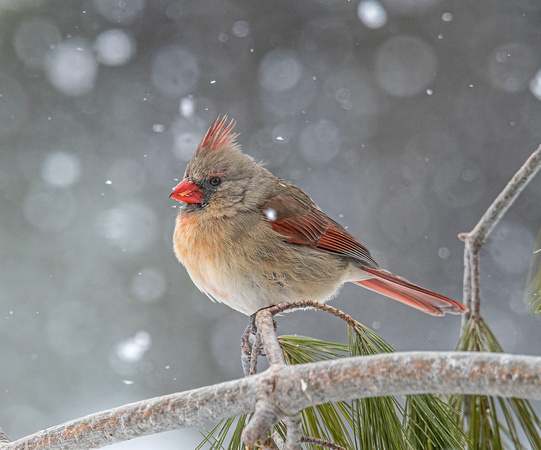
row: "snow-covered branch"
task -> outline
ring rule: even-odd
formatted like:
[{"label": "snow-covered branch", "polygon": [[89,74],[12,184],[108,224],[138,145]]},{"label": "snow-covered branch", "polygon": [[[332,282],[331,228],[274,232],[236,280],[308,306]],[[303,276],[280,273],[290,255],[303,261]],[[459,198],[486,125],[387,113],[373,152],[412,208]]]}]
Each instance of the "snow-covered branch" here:
[{"label": "snow-covered branch", "polygon": [[471,232],[459,234],[459,238],[465,242],[464,264],[463,299],[465,305],[471,310],[464,315],[462,321],[462,330],[471,316],[475,319],[480,317],[479,261],[479,253],[488,236],[522,191],[533,178],[541,168],[541,144],[517,172],[487,210]]},{"label": "snow-covered branch", "polygon": [[40,432],[11,443],[0,444],[0,450],[31,449],[73,449],[96,448],[146,435],[204,424],[211,421],[254,411],[257,400],[264,396],[275,413],[274,422],[296,414],[304,408],[333,401],[380,396],[426,393],[445,394],[458,393],[518,397],[541,400],[541,357],[492,353],[437,352],[404,352],[365,357],[348,358],[294,366],[274,366],[260,374],[211,386],[134,403],[87,416]]}]

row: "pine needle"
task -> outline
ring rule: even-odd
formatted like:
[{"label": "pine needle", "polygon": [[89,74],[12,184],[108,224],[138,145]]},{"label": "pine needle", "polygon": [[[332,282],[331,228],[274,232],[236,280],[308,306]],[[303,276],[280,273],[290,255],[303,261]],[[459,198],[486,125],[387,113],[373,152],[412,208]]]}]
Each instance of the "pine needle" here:
[{"label": "pine needle", "polygon": [[287,364],[300,364],[321,361],[349,356],[349,345],[324,341],[309,337],[294,335],[284,335],[278,337],[279,342],[286,360]]},{"label": "pine needle", "polygon": [[[404,449],[412,447],[408,442],[398,414],[403,415],[404,410],[394,397],[376,397],[354,400],[352,404],[356,426],[354,430],[355,435],[361,449]],[[371,330],[359,324],[354,331],[349,327],[350,356],[366,356],[384,353],[390,353],[394,351],[392,347]]]},{"label": "pine needle", "polygon": [[[331,403],[308,408],[302,412],[302,429],[304,435],[336,443],[348,449],[366,450],[379,449],[413,449],[470,448],[475,449],[524,448],[522,441],[525,434],[532,448],[541,448],[541,422],[528,401],[520,399],[507,399],[496,397],[454,395],[447,404],[438,396],[429,394],[407,396],[404,409],[394,397],[365,398],[348,402]],[[358,323],[354,331],[349,327],[349,345],[329,342],[302,336],[280,336],[279,341],[287,364],[302,364],[349,356],[364,356],[394,352],[393,348],[374,332]],[[244,415],[237,420],[233,418],[222,421],[206,435],[198,450],[205,444],[210,444],[212,450],[244,450],[241,433],[250,416]],[[480,351],[499,352],[503,350],[488,326],[482,320],[478,322],[470,321],[457,347],[458,351]],[[271,432],[276,431],[285,439],[287,431],[283,423],[278,423]],[[468,408],[469,422],[467,436],[463,431],[466,427],[465,418],[458,413]],[[317,445],[305,444],[309,450],[323,449]]]},{"label": "pine needle", "polygon": [[435,395],[430,394],[407,396],[405,420],[406,433],[409,440],[415,448],[424,449],[455,448],[465,448],[467,442],[467,438],[463,430],[458,424],[458,420],[459,412]]},{"label": "pine needle", "polygon": [[[533,448],[541,448],[541,421],[537,416],[529,401],[523,399],[480,396],[472,396],[456,395],[451,397],[451,405],[459,411],[469,410],[469,422],[468,437],[473,444],[471,448],[480,449],[508,448],[517,449],[525,448],[520,439],[519,428],[524,434]],[[503,349],[490,329],[482,318],[478,323],[470,319],[461,338],[457,348],[458,351],[472,351],[503,352]],[[465,428],[464,417],[460,417],[458,423],[461,427]]]},{"label": "pine needle", "polygon": [[[302,413],[302,426],[304,435],[321,439],[338,444],[346,448],[353,448],[353,442],[350,431],[352,424],[352,414],[349,405],[343,401],[335,403],[331,403],[305,409]],[[323,341],[302,336],[280,336],[279,340],[286,364],[302,364],[348,356],[349,350],[347,345]],[[309,444],[310,449],[317,449],[322,447]]]},{"label": "pine needle", "polygon": [[210,450],[225,450],[224,443],[229,434],[232,427],[236,420],[236,424],[231,435],[227,450],[244,450],[245,446],[243,445],[241,436],[243,428],[249,422],[249,415],[245,414],[238,417],[238,420],[234,417],[222,420],[210,431],[205,430],[200,432],[206,437],[198,446],[195,450],[201,450],[206,443],[210,443]]},{"label": "pine needle", "polygon": [[[382,416],[378,421],[379,430],[383,430],[388,435],[382,439],[373,435],[360,440],[363,448],[417,448],[421,449],[440,448],[464,448],[467,439],[462,429],[458,426],[457,421],[458,412],[436,395],[425,394],[407,396],[404,410],[393,397],[384,397],[388,399],[392,399],[392,403],[387,403],[379,406]],[[350,331],[350,345],[357,349],[352,355],[369,355],[394,352],[393,348],[374,332],[366,327],[359,325],[355,336]],[[399,423],[398,413],[403,416],[403,425]],[[352,343],[353,337],[357,343],[356,348]],[[377,399],[363,399],[368,402]],[[393,431],[389,434],[389,427]]]}]

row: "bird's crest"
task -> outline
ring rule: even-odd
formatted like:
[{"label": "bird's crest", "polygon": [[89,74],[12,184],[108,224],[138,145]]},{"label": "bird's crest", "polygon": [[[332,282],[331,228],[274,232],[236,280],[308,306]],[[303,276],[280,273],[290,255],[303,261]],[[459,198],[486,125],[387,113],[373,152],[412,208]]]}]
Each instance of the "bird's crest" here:
[{"label": "bird's crest", "polygon": [[234,144],[236,138],[238,134],[231,132],[235,125],[235,121],[232,119],[227,125],[226,123],[228,118],[225,114],[222,118],[218,117],[203,137],[197,149],[196,154],[201,155],[202,153],[215,151],[227,145]]}]

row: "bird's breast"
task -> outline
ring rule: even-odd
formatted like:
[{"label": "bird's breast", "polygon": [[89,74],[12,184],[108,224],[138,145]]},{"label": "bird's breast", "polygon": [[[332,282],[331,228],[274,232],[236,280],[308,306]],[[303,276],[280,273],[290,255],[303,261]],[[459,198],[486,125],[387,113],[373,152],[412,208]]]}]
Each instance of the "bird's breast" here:
[{"label": "bird's breast", "polygon": [[186,268],[193,282],[201,291],[241,312],[249,315],[263,307],[287,301],[293,301],[305,298],[322,301],[334,296],[343,282],[343,277],[347,264],[347,259],[304,246],[300,246],[286,242],[258,215],[254,214],[225,219],[201,217],[196,214],[177,217],[174,235],[174,248],[177,258]]},{"label": "bird's breast", "polygon": [[179,215],[176,220],[176,224],[174,234],[174,247],[175,253],[180,262],[185,265],[194,262],[211,259],[214,254],[218,254],[221,249],[220,241],[219,237],[220,229],[212,229],[195,215],[185,216]]},{"label": "bird's breast", "polygon": [[[174,235],[174,247],[175,253],[180,262],[185,266],[194,284],[203,292],[213,299],[226,304],[238,310],[248,314],[244,308],[245,304],[257,300],[244,298],[250,293],[246,282],[246,272],[253,264],[248,266],[246,256],[238,244],[243,235],[241,224],[236,221],[215,218],[207,219],[196,216],[186,216],[178,215]],[[249,306],[250,310],[254,307]]]},{"label": "bird's breast", "polygon": [[224,244],[225,240],[223,235],[223,231],[218,227],[213,227],[211,222],[201,220],[197,215],[193,216],[183,216],[179,215],[176,221],[176,225],[174,233],[174,247],[175,253],[178,259],[187,269],[194,283],[202,290],[208,292],[207,286],[216,282],[219,277],[223,264]]}]

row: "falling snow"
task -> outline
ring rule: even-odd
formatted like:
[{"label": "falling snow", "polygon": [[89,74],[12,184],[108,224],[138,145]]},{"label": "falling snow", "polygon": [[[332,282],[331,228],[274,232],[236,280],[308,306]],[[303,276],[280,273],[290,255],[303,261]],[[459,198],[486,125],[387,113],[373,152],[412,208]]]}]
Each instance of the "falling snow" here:
[{"label": "falling snow", "polygon": [[270,222],[276,221],[277,215],[276,210],[272,208],[268,208],[264,210],[264,213],[267,219],[267,220],[272,221]]},{"label": "falling snow", "polygon": [[[224,2],[216,9],[210,1],[90,0],[82,2],[0,2],[0,12],[2,59],[0,70],[0,307],[3,359],[9,362],[0,375],[3,394],[0,425],[14,439],[73,415],[74,395],[79,409],[89,411],[239,377],[238,336],[248,319],[218,304],[211,304],[191,282],[172,252],[172,233],[178,203],[167,197],[180,179],[204,132],[219,114],[234,117],[243,149],[275,174],[304,188],[323,210],[366,245],[381,265],[422,285],[458,299],[461,295],[462,245],[455,236],[471,228],[541,138],[541,56],[538,39],[538,0],[477,2],[360,0],[356,2],[284,2],[278,10],[272,2]],[[539,184],[527,188],[488,242],[483,263],[482,293],[491,299],[483,305],[485,317],[497,317],[507,337],[506,351],[535,354],[541,328],[524,320],[524,282],[541,222]],[[456,336],[457,318],[433,321],[367,291],[345,288],[335,302],[394,342],[399,349],[451,349]],[[323,315],[306,320],[301,313],[284,316],[288,329],[323,339],[343,340],[343,330]],[[197,443],[185,438],[148,448],[195,448]],[[268,221],[277,220],[275,209],[263,211]],[[41,404],[58,405],[53,414]],[[286,193],[289,184],[281,183],[277,188]]]}]

